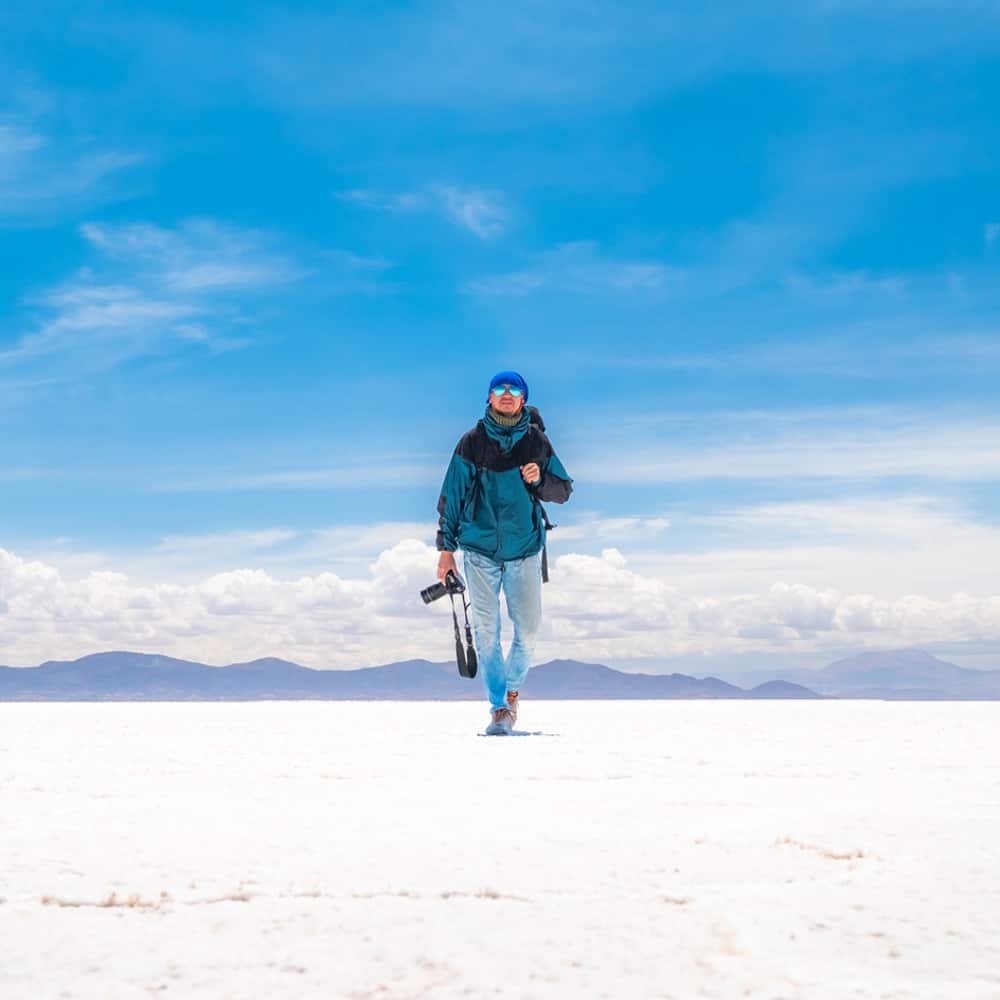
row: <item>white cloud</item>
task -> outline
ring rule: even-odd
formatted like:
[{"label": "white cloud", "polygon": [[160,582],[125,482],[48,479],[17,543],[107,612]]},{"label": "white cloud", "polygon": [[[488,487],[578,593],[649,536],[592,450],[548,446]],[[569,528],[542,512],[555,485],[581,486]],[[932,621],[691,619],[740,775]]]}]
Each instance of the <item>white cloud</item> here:
[{"label": "white cloud", "polygon": [[60,479],[60,472],[50,467],[12,466],[0,467],[0,482],[14,482],[47,479]]},{"label": "white cloud", "polygon": [[[582,658],[630,658],[663,656],[694,652],[743,654],[753,651],[798,651],[804,654],[821,649],[992,640],[1000,638],[1000,595],[988,592],[977,596],[959,592],[948,597],[932,598],[904,591],[892,597],[879,597],[867,591],[851,592],[779,579],[767,584],[759,567],[752,590],[727,595],[686,589],[681,575],[654,576],[631,571],[618,550],[606,550],[600,557],[571,555],[557,557],[552,576],[559,583],[546,594],[546,613],[562,654]],[[717,557],[718,572],[725,573],[724,560]],[[703,586],[713,586],[713,581],[702,579]],[[662,569],[672,568],[668,559]]]},{"label": "white cloud", "polygon": [[[545,623],[537,656],[621,661],[695,654],[713,656],[772,653],[788,656],[913,644],[1000,642],[1000,598],[993,568],[1000,563],[1000,527],[976,521],[938,500],[883,500],[758,505],[704,516],[680,515],[667,527],[665,518],[584,518],[585,531],[561,527],[550,539],[551,582],[544,588]],[[221,663],[275,654],[314,666],[356,666],[420,656],[443,660],[452,654],[446,606],[424,606],[417,595],[434,580],[433,524],[394,522],[358,529],[348,525],[309,533],[279,529],[163,539],[143,564],[145,581],[120,571],[127,558],[66,561],[55,551],[46,562],[0,550],[0,614],[7,662],[28,663],[108,648],[132,648]],[[183,567],[187,581],[167,580]],[[56,563],[84,573],[74,579]],[[239,567],[213,571],[211,562]]]},{"label": "white cloud", "polygon": [[146,272],[154,282],[167,290],[196,293],[230,289],[243,290],[281,285],[304,277],[306,272],[287,257],[267,247],[275,239],[259,231],[239,229],[210,219],[184,220],[174,229],[147,224],[114,225],[91,223],[81,226],[81,232],[89,242],[109,256]]},{"label": "white cloud", "polygon": [[430,517],[424,522],[391,521],[339,525],[335,527],[298,530],[282,528],[168,536],[164,538],[149,551],[128,554],[127,569],[147,579],[176,578],[178,572],[190,580],[193,573],[212,575],[225,566],[251,564],[274,575],[308,575],[334,569],[340,572],[364,572],[369,564],[384,550],[407,538],[433,545],[437,526],[436,518]]},{"label": "white cloud", "polygon": [[908,279],[901,275],[875,275],[865,271],[842,271],[842,272],[805,274],[797,272],[787,275],[783,283],[788,290],[800,296],[824,301],[849,299],[853,301],[863,297],[882,296],[899,299],[905,295],[909,284]]},{"label": "white cloud", "polygon": [[237,553],[254,552],[272,547],[295,537],[297,532],[279,528],[261,531],[239,531],[210,534],[165,536],[156,547],[157,552],[171,554],[185,554],[195,553],[203,558],[208,553],[214,558],[227,557]]},{"label": "white cloud", "polygon": [[[366,579],[348,580],[328,572],[286,581],[251,567],[222,572],[190,584],[131,584],[126,574],[102,569],[72,582],[50,565],[24,560],[0,548],[0,613],[4,629],[4,659],[8,663],[79,654],[74,651],[108,648],[187,650],[187,655],[210,662],[225,662],[265,655],[289,655],[313,666],[358,666],[376,662],[383,649],[407,647],[416,656],[433,629],[433,612],[425,616],[418,591],[433,581],[433,563],[428,567],[431,550],[420,542],[402,542],[378,557]],[[418,620],[412,630],[402,625],[411,618]],[[439,651],[445,656],[448,643],[437,643]]]},{"label": "white cloud", "polygon": [[482,239],[489,239],[499,235],[506,228],[508,216],[497,195],[484,191],[445,186],[437,190],[447,216],[458,225],[469,230]]},{"label": "white cloud", "polygon": [[593,296],[626,296],[657,295],[680,286],[684,278],[683,272],[655,260],[613,258],[603,255],[596,243],[587,241],[562,244],[553,250],[537,255],[529,268],[475,279],[465,286],[466,291],[484,297],[524,297],[539,292]]},{"label": "white cloud", "polygon": [[[383,287],[380,275],[391,267],[391,262],[331,248],[312,252],[313,267],[303,267],[277,234],[232,226],[214,219],[187,219],[170,228],[143,223],[116,224],[84,223],[78,231],[97,254],[96,260],[62,284],[28,300],[37,317],[31,330],[0,354],[0,369],[33,366],[34,385],[69,381],[108,370],[131,359],[166,353],[195,344],[215,354],[244,348],[253,343],[254,317],[247,307],[248,297],[273,296],[289,285],[313,275],[322,275],[324,293],[369,292]],[[3,382],[8,390],[18,384],[13,375]]]},{"label": "white cloud", "polygon": [[55,140],[35,122],[8,115],[0,118],[0,216],[11,218],[59,213],[68,210],[76,210],[114,195],[114,187],[122,173],[145,160],[144,155],[134,152],[95,147],[90,141],[73,139]]},{"label": "white cloud", "polygon": [[397,192],[387,192],[370,189],[353,189],[337,193],[340,199],[372,210],[391,213],[439,211],[453,224],[469,231],[481,239],[488,240],[500,235],[509,225],[509,213],[499,193],[452,185],[434,185],[424,190]]},{"label": "white cloud", "polygon": [[795,582],[817,590],[834,589],[842,593],[866,593],[886,602],[909,593],[943,601],[960,592],[989,595],[997,591],[994,567],[1000,559],[1000,526],[943,499],[906,495],[880,498],[843,496],[825,501],[787,501],[702,512],[675,512],[667,548],[652,539],[628,548],[630,565],[644,573],[667,576],[682,592],[720,597],[759,591],[777,581]]},{"label": "white cloud", "polygon": [[587,433],[587,455],[572,462],[571,474],[582,481],[603,482],[661,483],[718,479],[770,481],[817,479],[844,479],[874,481],[896,477],[916,477],[950,481],[994,481],[1000,479],[1000,422],[989,414],[980,417],[914,413],[887,408],[837,411],[709,414],[698,414],[696,426],[675,415],[656,413],[620,415],[611,435],[606,423]]},{"label": "white cloud", "polygon": [[659,536],[670,528],[670,518],[660,517],[620,516],[616,517],[602,517],[593,514],[581,516],[577,514],[570,523],[559,523],[558,538],[559,542],[583,540],[633,540],[648,541]]},{"label": "white cloud", "polygon": [[363,555],[394,546],[403,538],[417,539],[424,542],[432,542],[437,529],[436,519],[429,517],[425,522],[381,522],[357,525],[346,525],[315,531],[315,537],[326,549],[330,555],[359,554]]},{"label": "white cloud", "polygon": [[250,344],[235,296],[276,289],[307,274],[285,254],[271,248],[274,238],[258,231],[238,229],[209,219],[185,220],[174,229],[144,224],[113,225],[86,223],[79,232],[100,255],[95,268],[83,268],[71,280],[35,298],[31,304],[46,316],[0,356],[0,367],[44,366],[44,372],[56,379],[70,380],[109,369],[134,358],[163,353],[182,344],[200,344],[214,353],[242,348]]},{"label": "white cloud", "polygon": [[719,530],[758,537],[779,534],[786,539],[837,540],[862,538],[910,548],[947,534],[953,543],[959,535],[975,534],[983,527],[972,520],[958,516],[954,510],[932,497],[907,496],[888,498],[839,498],[835,500],[801,500],[767,503],[746,507],[724,508],[714,513],[688,516],[690,521]]},{"label": "white cloud", "polygon": [[0,367],[18,367],[41,364],[55,380],[72,380],[109,369],[130,359],[164,352],[172,341],[203,341],[215,352],[246,346],[246,339],[208,333],[196,320],[208,320],[210,312],[195,301],[174,299],[152,290],[126,285],[104,285],[87,281],[63,286],[42,298],[39,303],[51,314],[34,331],[23,336],[11,349],[0,353]]},{"label": "white cloud", "polygon": [[353,189],[336,193],[341,200],[374,210],[392,212],[407,212],[423,210],[428,207],[428,199],[425,193],[419,192],[407,192],[389,193],[371,189]]},{"label": "white cloud", "polygon": [[0,176],[7,178],[21,170],[26,159],[44,147],[46,143],[44,138],[40,135],[29,132],[10,123],[0,124]]},{"label": "white cloud", "polygon": [[812,335],[753,343],[710,352],[652,351],[589,352],[575,362],[577,366],[602,370],[637,371],[698,371],[733,374],[762,373],[786,377],[816,374],[884,382],[912,380],[919,370],[927,369],[982,373],[984,365],[996,366],[1000,359],[1000,331],[983,326],[939,333],[922,331],[923,327],[907,316],[890,322],[839,324],[835,330],[812,331]]},{"label": "white cloud", "polygon": [[[302,108],[379,107],[460,111],[489,127],[518,128],[526,116],[543,111],[547,121],[561,121],[583,109],[595,113],[652,100],[726,74],[763,72],[794,76],[824,71],[899,64],[940,51],[959,51],[969,58],[994,51],[998,32],[994,7],[981,3],[920,3],[919,12],[896,2],[877,5],[838,2],[813,5],[728,5],[723,20],[696,4],[631,3],[627,21],[615,5],[515,0],[505,4],[409,4],[384,13],[373,35],[370,23],[350,9],[329,13],[276,13],[220,38],[200,27],[185,49],[201,56],[191,61],[216,90],[226,90],[234,80],[250,82],[262,100]],[[237,63],[219,67],[219,52]]]},{"label": "white cloud", "polygon": [[233,566],[252,566],[279,578],[317,575],[330,570],[349,575],[363,574],[381,552],[407,538],[433,545],[437,527],[436,514],[421,522],[395,521],[345,524],[324,528],[297,529],[278,527],[163,536],[156,544],[107,553],[81,549],[74,538],[53,539],[33,547],[30,558],[56,566],[62,572],[75,578],[96,568],[121,570],[134,580],[188,582],[226,572]]},{"label": "white cloud", "polygon": [[200,314],[196,304],[169,300],[130,286],[83,283],[64,286],[49,293],[41,302],[52,315],[34,331],[22,337],[14,347],[0,353],[0,367],[19,366],[50,359],[59,370],[73,368],[77,374],[106,369],[132,357],[155,352],[167,338],[189,328],[188,321]]},{"label": "white cloud", "polygon": [[441,459],[420,463],[395,456],[363,464],[350,464],[322,467],[253,472],[248,472],[243,468],[229,472],[222,469],[193,478],[184,475],[161,477],[147,487],[150,492],[165,493],[257,489],[311,489],[326,487],[353,489],[365,489],[378,486],[412,487],[421,485],[438,486],[443,476]]}]

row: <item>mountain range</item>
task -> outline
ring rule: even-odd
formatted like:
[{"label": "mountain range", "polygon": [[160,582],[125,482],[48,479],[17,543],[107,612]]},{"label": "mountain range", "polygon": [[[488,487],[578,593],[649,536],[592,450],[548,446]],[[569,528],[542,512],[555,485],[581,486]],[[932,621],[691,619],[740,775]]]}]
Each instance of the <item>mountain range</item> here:
[{"label": "mountain range", "polygon": [[[782,670],[779,675],[783,680],[802,685],[826,697],[895,700],[1000,700],[1000,672],[968,669],[938,658],[921,649],[909,648],[894,650],[862,653],[838,660],[819,670]],[[775,679],[779,674],[774,672],[756,671],[743,677],[744,683],[757,684]]]},{"label": "mountain range", "polygon": [[[271,657],[221,667],[154,654],[111,650],[66,661],[48,661],[34,667],[0,667],[0,701],[223,700],[304,699],[347,700],[480,700],[483,696],[481,679],[463,680],[453,664],[418,659],[352,670],[319,670]],[[604,665],[564,659],[554,660],[532,667],[528,682],[532,699],[782,699],[867,698],[901,700],[1000,700],[1000,671],[969,670],[939,659],[917,648],[860,654],[835,662],[820,670],[784,671],[781,676],[764,674],[747,675],[748,689],[715,677],[699,678],[682,674],[641,674],[618,671]]]},{"label": "mountain range", "polygon": [[[484,697],[481,679],[462,680],[454,664],[415,660],[352,670],[317,670],[273,657],[219,667],[160,655],[121,651],[96,653],[70,661],[48,661],[36,667],[0,667],[0,700],[13,701],[334,699],[352,700],[479,700]],[[681,674],[659,675],[623,673],[603,665],[556,659],[533,667],[530,674],[531,698],[545,699],[776,698],[818,698],[817,694],[798,685],[780,681],[765,682],[749,691],[716,678],[699,679]]]}]

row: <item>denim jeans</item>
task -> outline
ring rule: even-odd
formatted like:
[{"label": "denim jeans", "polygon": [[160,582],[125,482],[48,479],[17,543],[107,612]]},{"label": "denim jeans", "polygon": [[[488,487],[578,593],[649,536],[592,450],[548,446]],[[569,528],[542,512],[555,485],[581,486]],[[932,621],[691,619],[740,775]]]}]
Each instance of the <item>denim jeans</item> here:
[{"label": "denim jeans", "polygon": [[[528,672],[541,622],[541,553],[520,559],[500,562],[474,551],[464,551],[464,568],[469,594],[475,648],[491,708],[506,707],[506,692],[519,690]],[[513,637],[506,659],[501,648],[500,588],[506,597],[508,614],[513,625]]]}]

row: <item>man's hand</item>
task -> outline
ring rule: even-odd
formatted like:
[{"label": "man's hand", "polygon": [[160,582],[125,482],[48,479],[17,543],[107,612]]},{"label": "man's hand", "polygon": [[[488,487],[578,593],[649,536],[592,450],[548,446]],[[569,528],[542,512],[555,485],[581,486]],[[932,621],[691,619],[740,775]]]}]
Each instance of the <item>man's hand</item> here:
[{"label": "man's hand", "polygon": [[457,576],[457,568],[453,552],[447,551],[442,551],[440,555],[437,570],[437,577],[440,583],[444,583],[446,575],[449,571],[454,572]]},{"label": "man's hand", "polygon": [[525,483],[529,485],[535,485],[541,478],[540,468],[537,464],[532,462],[520,467],[520,470]]}]

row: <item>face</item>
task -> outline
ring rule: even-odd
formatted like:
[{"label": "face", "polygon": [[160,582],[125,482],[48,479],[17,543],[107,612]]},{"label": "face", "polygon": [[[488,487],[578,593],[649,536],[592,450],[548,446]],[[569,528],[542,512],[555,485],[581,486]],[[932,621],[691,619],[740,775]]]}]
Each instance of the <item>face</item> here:
[{"label": "face", "polygon": [[524,399],[523,395],[515,399],[509,392],[505,392],[502,396],[498,397],[491,391],[490,398],[490,405],[494,410],[507,416],[515,415],[519,413],[524,405]]}]

